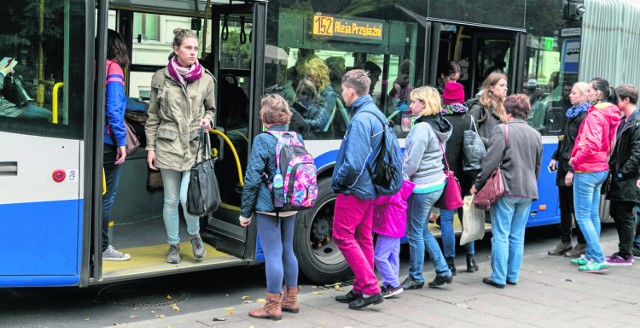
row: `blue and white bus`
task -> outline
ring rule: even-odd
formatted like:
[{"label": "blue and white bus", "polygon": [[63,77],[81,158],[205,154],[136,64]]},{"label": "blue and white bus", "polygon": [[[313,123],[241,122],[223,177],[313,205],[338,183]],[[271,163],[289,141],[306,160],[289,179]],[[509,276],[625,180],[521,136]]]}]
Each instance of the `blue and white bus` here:
[{"label": "blue and white bus", "polygon": [[[13,77],[22,79],[27,104],[51,111],[51,122],[31,120],[15,112],[8,117],[2,106],[10,97],[0,98],[0,128],[0,258],[0,287],[46,286],[83,286],[232,266],[240,268],[265,261],[255,226],[239,227],[238,219],[243,174],[253,137],[262,131],[258,113],[259,98],[266,92],[282,90],[294,81],[296,60],[310,54],[339,62],[339,70],[362,67],[368,61],[381,67],[380,79],[373,91],[374,99],[390,118],[397,114],[388,96],[392,83],[401,73],[414,86],[437,84],[438,67],[451,59],[461,63],[466,96],[474,95],[487,70],[497,62],[509,78],[510,93],[522,91],[533,79],[545,97],[531,121],[544,135],[543,163],[548,163],[557,143],[562,118],[561,85],[577,79],[576,65],[586,65],[562,50],[565,44],[582,51],[574,43],[588,37],[579,17],[563,18],[563,0],[412,1],[406,0],[372,2],[355,1],[215,0],[13,0],[0,6],[0,56],[18,60]],[[93,64],[105,62],[105,42],[107,27],[119,31],[128,42],[132,64],[126,74],[128,96],[148,102],[151,74],[166,64],[174,27],[197,29],[201,38],[202,62],[217,78],[216,130],[211,135],[219,160],[216,167],[223,204],[214,214],[201,218],[202,233],[208,252],[201,262],[185,254],[179,266],[164,262],[166,240],[162,216],[163,194],[156,183],[156,174],[148,170],[143,148],[126,159],[112,215],[115,219],[112,229],[114,246],[133,255],[129,262],[103,262],[101,258],[101,207],[104,98],[103,89],[104,67]],[[331,112],[331,122],[319,133],[304,137],[317,162],[320,192],[316,207],[298,215],[294,245],[303,274],[317,283],[335,282],[350,275],[350,269],[332,240],[331,231],[335,197],[329,183],[339,144],[350,116],[339,103]],[[544,169],[539,180],[540,199],[533,204],[529,226],[559,223],[555,176]],[[408,61],[408,72],[398,68]],[[588,2],[584,21],[590,16]],[[398,128],[400,138],[407,134]]]}]

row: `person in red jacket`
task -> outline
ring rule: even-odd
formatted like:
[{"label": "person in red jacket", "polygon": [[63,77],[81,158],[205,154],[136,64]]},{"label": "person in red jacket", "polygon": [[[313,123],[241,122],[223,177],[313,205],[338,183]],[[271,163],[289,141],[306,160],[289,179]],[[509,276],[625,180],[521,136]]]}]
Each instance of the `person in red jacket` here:
[{"label": "person in red jacket", "polygon": [[574,172],[574,204],[576,220],[585,238],[587,245],[585,254],[579,258],[571,260],[571,264],[579,266],[579,271],[600,273],[608,270],[599,239],[601,226],[600,222],[599,209],[600,192],[609,170],[608,158],[613,148],[617,128],[621,120],[620,109],[613,103],[617,103],[617,96],[615,90],[611,88],[608,81],[602,78],[595,78],[589,84],[588,99],[592,104],[578,132],[569,162]]}]

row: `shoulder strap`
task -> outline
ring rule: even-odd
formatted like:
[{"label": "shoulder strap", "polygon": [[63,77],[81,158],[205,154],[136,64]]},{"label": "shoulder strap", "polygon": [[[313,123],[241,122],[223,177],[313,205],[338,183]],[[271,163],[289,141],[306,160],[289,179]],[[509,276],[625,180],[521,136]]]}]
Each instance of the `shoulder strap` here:
[{"label": "shoulder strap", "polygon": [[439,141],[440,145],[443,155],[444,160],[446,165],[447,171],[450,171],[449,165],[446,157],[446,153],[442,143],[443,142]]},{"label": "shoulder strap", "polygon": [[[379,153],[378,153],[375,158],[377,163],[378,158],[383,154],[383,149],[386,153],[386,127],[388,123],[387,124],[374,113],[370,111],[362,110],[362,113],[367,113],[375,117],[382,125],[382,132],[381,145]],[[373,172],[370,166],[368,161],[367,160],[366,166],[368,171],[371,176],[373,176]]]},{"label": "shoulder strap", "polygon": [[477,126],[475,122],[475,119],[473,115],[471,114],[469,114],[470,119],[470,123],[469,130],[473,130],[474,132],[478,133]]}]

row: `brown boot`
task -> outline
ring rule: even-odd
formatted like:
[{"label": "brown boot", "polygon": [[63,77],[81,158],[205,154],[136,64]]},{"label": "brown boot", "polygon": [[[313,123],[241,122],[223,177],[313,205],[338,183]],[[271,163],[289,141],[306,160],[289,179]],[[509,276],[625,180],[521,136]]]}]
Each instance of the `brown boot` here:
[{"label": "brown boot", "polygon": [[573,246],[571,242],[564,242],[560,241],[552,250],[548,251],[548,255],[561,256],[572,249]]},{"label": "brown boot", "polygon": [[281,320],[282,315],[281,304],[281,300],[282,294],[274,294],[266,293],[266,299],[265,304],[262,308],[250,311],[249,312],[249,316],[257,318],[262,318],[276,320]]},{"label": "brown boot", "polygon": [[570,250],[565,253],[564,256],[570,258],[578,258],[586,252],[586,244],[582,244],[578,243]]},{"label": "brown boot", "polygon": [[299,313],[299,305],[297,301],[297,296],[299,291],[299,287],[287,287],[286,291],[282,300],[281,307],[283,311],[294,313]]}]

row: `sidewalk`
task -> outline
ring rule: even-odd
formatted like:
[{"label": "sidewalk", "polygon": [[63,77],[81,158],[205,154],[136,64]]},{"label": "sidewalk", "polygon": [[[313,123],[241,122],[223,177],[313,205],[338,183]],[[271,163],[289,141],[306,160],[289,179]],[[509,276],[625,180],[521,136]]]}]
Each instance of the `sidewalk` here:
[{"label": "sidewalk", "polygon": [[[611,267],[607,274],[595,274],[581,273],[563,257],[554,257],[540,251],[524,255],[520,280],[517,286],[508,285],[502,290],[482,283],[481,278],[490,275],[489,262],[485,262],[477,273],[467,273],[460,255],[457,259],[461,269],[452,284],[436,289],[427,288],[405,291],[397,297],[387,299],[381,304],[357,311],[348,309],[348,305],[336,302],[333,298],[350,290],[348,286],[341,291],[304,286],[299,297],[301,310],[299,314],[284,313],[281,321],[250,318],[247,311],[260,307],[264,303],[252,303],[200,312],[125,324],[126,327],[169,327],[173,328],[224,327],[293,327],[298,328],[319,327],[466,327],[629,327],[637,325],[640,308],[640,260],[631,267]],[[617,234],[613,231],[602,238],[602,245],[607,255],[617,249]],[[427,272],[426,277],[430,281],[434,276],[433,272]],[[431,270],[432,266],[427,262],[424,269]],[[225,321],[214,321],[215,317]]]}]

